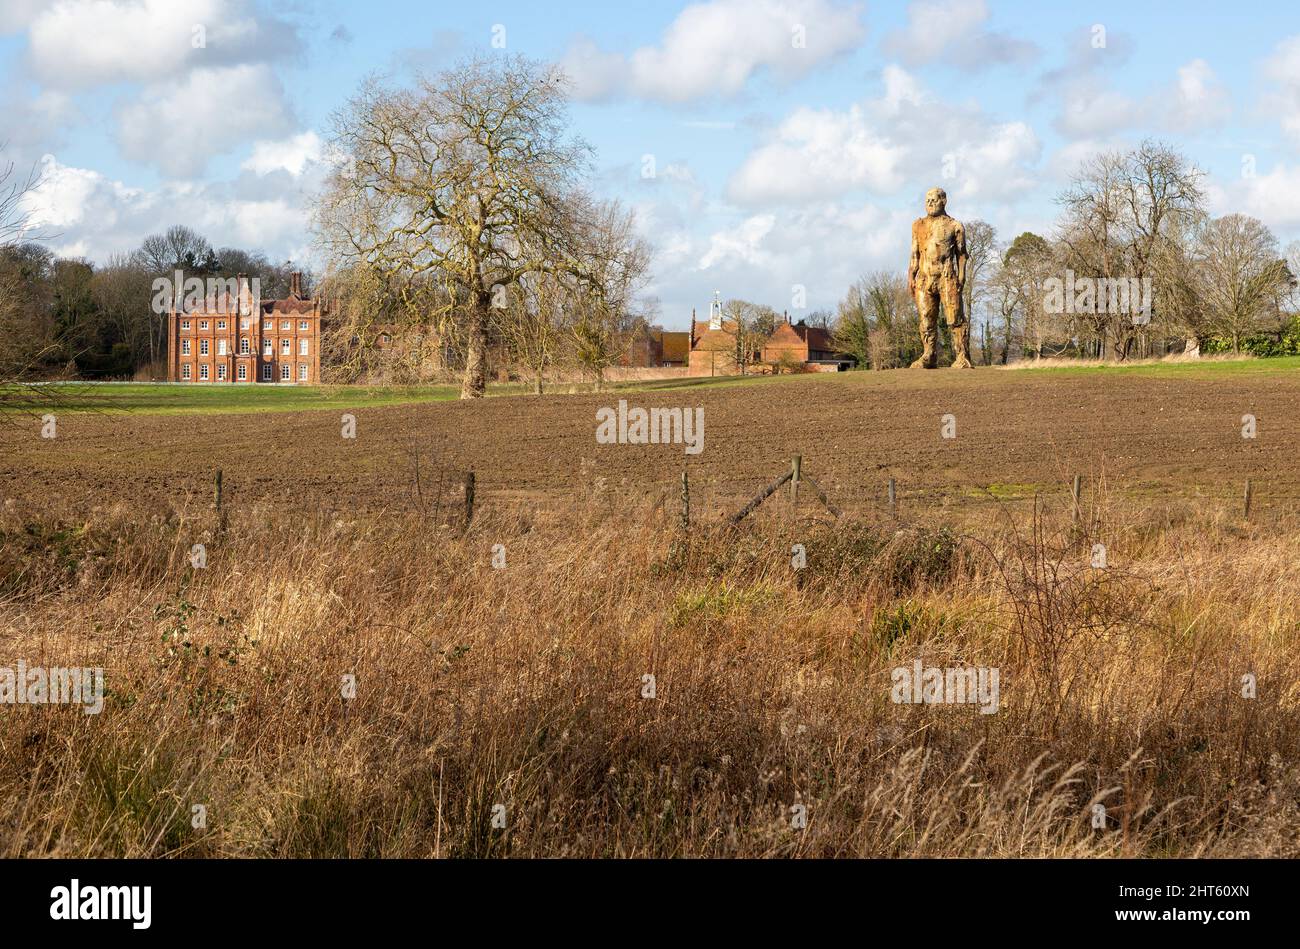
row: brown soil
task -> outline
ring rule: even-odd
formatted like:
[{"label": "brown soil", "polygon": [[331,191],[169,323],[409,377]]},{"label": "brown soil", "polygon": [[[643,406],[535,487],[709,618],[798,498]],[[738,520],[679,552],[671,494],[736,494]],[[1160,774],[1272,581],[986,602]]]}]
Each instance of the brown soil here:
[{"label": "brown soil", "polygon": [[[789,379],[730,387],[623,393],[496,398],[475,402],[358,409],[356,440],[341,438],[339,413],[325,411],[227,416],[64,415],[55,440],[41,440],[36,419],[0,428],[0,496],[58,500],[78,508],[121,502],[142,507],[210,501],[214,469],[223,469],[228,503],[343,512],[402,511],[413,506],[416,448],[424,497],[457,495],[462,471],[474,469],[482,502],[504,495],[535,497],[539,503],[570,498],[603,480],[604,488],[640,496],[673,493],[684,463],[689,468],[697,511],[737,506],[789,467],[791,455],[802,454],[804,467],[845,510],[883,504],[887,478],[896,477],[903,505],[964,505],[1064,491],[1074,472],[1126,495],[1240,497],[1246,477],[1254,481],[1257,510],[1292,508],[1300,498],[1300,421],[1300,373],[1221,379],[1118,374],[1075,376],[983,370],[970,373],[889,373]],[[679,445],[598,445],[595,412],[621,398],[633,406],[704,407],[705,451],[689,457]],[[1241,438],[1241,416],[1249,412],[1258,418],[1258,438]],[[941,439],[941,417],[950,412],[957,420],[956,439]]]}]

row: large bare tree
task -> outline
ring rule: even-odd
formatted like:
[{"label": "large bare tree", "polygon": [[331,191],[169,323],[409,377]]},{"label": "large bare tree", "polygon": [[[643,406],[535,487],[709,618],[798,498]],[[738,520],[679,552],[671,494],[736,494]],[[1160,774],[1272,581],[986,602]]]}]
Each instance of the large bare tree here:
[{"label": "large bare tree", "polygon": [[[1202,172],[1167,145],[1147,140],[1132,152],[1103,152],[1086,161],[1058,200],[1064,210],[1058,234],[1065,251],[1063,263],[1081,276],[1112,280],[1152,279],[1165,244],[1203,213]],[[1096,313],[1077,314],[1082,324],[1089,325],[1102,353],[1109,342],[1111,354],[1120,361],[1128,357],[1137,331],[1130,314]]]},{"label": "large bare tree", "polygon": [[485,394],[491,308],[508,304],[508,289],[528,274],[542,272],[583,277],[577,239],[590,224],[580,216],[590,203],[572,200],[576,185],[589,164],[589,147],[567,133],[565,79],[559,69],[520,58],[490,60],[477,57],[433,78],[421,77],[412,89],[390,89],[371,79],[333,120],[331,143],[340,158],[319,203],[317,218],[322,243],[337,259],[374,269],[386,282],[424,277],[441,283],[446,291],[437,317],[440,323],[459,321],[465,348],[462,399]]},{"label": "large bare tree", "polygon": [[1195,284],[1201,304],[1205,328],[1218,337],[1231,341],[1233,353],[1240,353],[1242,340],[1254,331],[1279,324],[1282,302],[1291,292],[1293,280],[1286,261],[1282,258],[1272,232],[1259,220],[1245,215],[1232,214],[1206,221],[1196,234]]}]

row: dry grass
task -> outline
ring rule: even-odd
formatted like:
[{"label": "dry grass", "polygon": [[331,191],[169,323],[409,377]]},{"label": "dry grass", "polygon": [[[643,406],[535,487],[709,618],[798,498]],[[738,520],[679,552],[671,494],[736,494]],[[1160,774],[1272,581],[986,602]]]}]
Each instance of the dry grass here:
[{"label": "dry grass", "polygon": [[[344,521],[302,520],[266,508],[233,512],[223,531],[211,511],[140,517],[124,505],[85,516],[7,504],[0,516],[0,663],[104,666],[110,691],[98,717],[72,707],[0,706],[0,856],[1297,856],[1300,852],[1297,685],[1300,620],[1300,532],[1292,525],[1249,526],[1189,508],[1089,512],[1089,529],[1074,532],[1062,504],[971,526],[793,520],[781,501],[738,529],[697,528],[687,544],[674,537],[671,512],[629,506],[597,492],[562,513],[504,509],[489,503],[468,534],[420,518]],[[973,664],[1001,669],[1001,710],[986,716],[971,706],[909,706],[890,702],[890,670],[919,658],[934,666]],[[192,570],[185,554],[195,541],[207,544],[208,568]],[[1089,547],[1100,536],[1112,567],[1090,570]],[[1258,698],[1242,698],[1240,677],[1257,675]],[[793,543],[806,545],[807,567],[791,569]],[[207,806],[207,828],[191,827],[192,805]],[[1108,808],[1105,830],[1090,823],[1095,802]],[[792,827],[793,804],[807,806],[807,828]],[[505,545],[506,568],[492,568],[492,544]],[[342,698],[342,676],[356,675],[356,698]],[[643,675],[655,676],[656,697],[642,698]],[[503,805],[505,828],[492,827],[494,805]]]}]

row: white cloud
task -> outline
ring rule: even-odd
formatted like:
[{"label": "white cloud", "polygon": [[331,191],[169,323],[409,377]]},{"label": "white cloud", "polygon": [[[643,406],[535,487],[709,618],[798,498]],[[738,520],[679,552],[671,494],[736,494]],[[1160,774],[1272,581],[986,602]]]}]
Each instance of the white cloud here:
[{"label": "white cloud", "polygon": [[1105,135],[1119,129],[1137,126],[1144,121],[1146,111],[1142,103],[1109,87],[1104,81],[1088,76],[1070,83],[1062,95],[1060,111],[1055,125],[1066,138],[1084,138]]},{"label": "white cloud", "polygon": [[1215,126],[1229,118],[1232,105],[1227,91],[1207,61],[1197,57],[1178,67],[1172,80],[1143,95],[1131,95],[1114,88],[1110,79],[1133,54],[1134,44],[1126,35],[1110,30],[1104,46],[1093,46],[1091,31],[1078,29],[1065,36],[1066,54],[1061,66],[1044,74],[1029,101],[1055,100],[1059,109],[1053,124],[1064,138],[1078,140],[1105,138],[1125,129],[1158,130],[1188,132]]},{"label": "white cloud", "polygon": [[763,247],[765,239],[770,235],[776,224],[776,217],[772,214],[761,214],[746,219],[733,229],[714,233],[710,240],[710,246],[699,262],[700,269],[707,269],[722,263],[737,263],[748,266],[761,267],[771,262],[771,256]]},{"label": "white cloud", "polygon": [[51,236],[50,247],[57,252],[84,255],[101,262],[112,254],[129,252],[137,248],[144,237],[175,223],[183,223],[204,234],[215,247],[236,246],[265,251],[271,258],[303,260],[310,256],[305,190],[279,186],[256,192],[260,179],[244,177],[236,181],[201,184],[190,182],[166,182],[154,190],[129,187],[94,170],[67,166],[48,154],[41,163],[42,184],[25,198],[24,209],[30,212],[32,226]]},{"label": "white cloud", "polygon": [[[727,227],[714,230],[698,247],[695,258],[673,274],[674,292],[690,292],[695,299],[708,300],[713,289],[720,289],[725,297],[741,297],[784,309],[792,307],[792,288],[797,284],[806,288],[809,308],[833,308],[849,284],[863,273],[876,269],[902,270],[906,265],[911,221],[918,213],[886,209],[871,202],[845,205],[832,202],[817,202],[804,207],[747,216]],[[791,309],[792,320],[807,315]]]},{"label": "white cloud", "polygon": [[[250,13],[246,0],[63,0],[48,6],[29,23],[29,56],[32,72],[44,84],[59,88],[83,88],[98,84],[161,80],[193,66],[212,66],[243,61],[253,61],[270,52],[270,24],[264,26]],[[196,26],[203,30],[200,47]],[[293,42],[284,44],[285,49],[296,48]],[[276,30],[289,29],[277,23]]]},{"label": "white cloud", "polygon": [[1212,213],[1217,216],[1232,213],[1243,213],[1260,219],[1276,232],[1285,232],[1300,228],[1300,166],[1280,163],[1266,173],[1232,179],[1223,184],[1212,179],[1206,184],[1207,201]]},{"label": "white cloud", "polygon": [[314,131],[310,130],[283,140],[256,142],[251,156],[242,163],[241,168],[263,176],[278,170],[284,170],[295,176],[301,175],[308,166],[322,160],[323,142]]},{"label": "white cloud", "polygon": [[733,96],[743,91],[750,78],[765,69],[786,80],[796,78],[839,54],[856,48],[865,37],[860,4],[842,5],[826,0],[710,0],[686,7],[667,29],[659,45],[641,47],[628,56],[600,50],[589,38],[579,38],[560,62],[574,82],[574,95],[581,99],[597,99],[626,94],[667,102],[681,102],[712,95]]},{"label": "white cloud", "polygon": [[954,107],[932,98],[907,71],[893,65],[885,69],[882,97],[840,110],[800,108],[779,125],[772,140],[758,146],[728,182],[728,197],[741,204],[802,201],[839,196],[861,189],[875,193],[893,193],[909,183],[926,188],[941,176],[951,195],[995,200],[1015,197],[1032,187],[1035,177],[1030,167],[1039,159],[1040,144],[1033,130],[1023,122],[997,123],[973,107]]},{"label": "white cloud", "polygon": [[853,105],[846,111],[800,108],[780,124],[775,140],[757,148],[746,160],[728,184],[728,195],[740,203],[759,204],[769,201],[790,201],[833,196],[859,188],[891,193],[903,183],[900,167],[907,153],[903,147],[886,139],[869,123],[861,106]]},{"label": "white cloud", "polygon": [[1265,94],[1263,104],[1265,110],[1277,116],[1285,132],[1295,140],[1300,141],[1300,34],[1282,40],[1263,64],[1264,75],[1274,83],[1275,87]]},{"label": "white cloud", "polygon": [[1184,129],[1194,129],[1216,124],[1225,120],[1231,112],[1231,105],[1227,91],[1206,61],[1202,59],[1194,59],[1179,68],[1172,88],[1165,96],[1159,97],[1151,104],[1153,111],[1159,109],[1161,99],[1167,123],[1172,127]]},{"label": "white cloud", "polygon": [[237,66],[195,69],[180,83],[160,83],[147,87],[136,101],[123,104],[117,110],[117,140],[125,157],[154,164],[175,178],[201,174],[211,154],[229,151],[244,141],[268,130],[293,127],[281,84],[269,65],[246,64]]},{"label": "white cloud", "polygon": [[49,5],[48,0],[5,0],[0,5],[0,35],[16,32],[27,28],[40,12],[46,9]]},{"label": "white cloud", "polygon": [[1036,58],[1039,52],[1036,44],[1014,38],[1007,34],[983,29],[989,15],[985,0],[915,0],[909,6],[907,27],[890,35],[884,43],[886,49],[910,65],[920,65],[942,60],[969,70],[1007,63],[1022,62]]}]

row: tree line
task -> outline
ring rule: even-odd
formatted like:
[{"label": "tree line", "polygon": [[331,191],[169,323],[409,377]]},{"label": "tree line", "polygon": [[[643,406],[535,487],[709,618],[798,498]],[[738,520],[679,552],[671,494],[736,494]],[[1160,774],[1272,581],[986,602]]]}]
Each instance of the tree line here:
[{"label": "tree line", "polygon": [[81,258],[58,257],[39,240],[14,240],[0,246],[0,292],[6,300],[0,308],[0,350],[4,355],[0,378],[166,379],[166,316],[153,308],[155,279],[172,277],[178,269],[188,277],[232,278],[242,273],[259,279],[263,298],[283,297],[288,291],[293,262],[273,263],[262,253],[231,247],[215,249],[199,232],[178,224],[163,233],[146,237],[135,251],[111,256],[100,266]]},{"label": "tree line", "polygon": [[[1267,225],[1242,213],[1213,217],[1207,212],[1203,173],[1170,146],[1148,140],[1132,150],[1103,152],[1085,162],[1056,200],[1061,211],[1052,235],[1024,232],[1009,242],[1000,242],[993,226],[978,220],[966,223],[969,258],[965,303],[984,364],[1057,356],[1121,361],[1178,352],[1251,352],[1261,355],[1300,354],[1300,322],[1295,313],[1300,243],[1282,250]],[[860,367],[889,368],[908,364],[919,349],[916,313],[901,270],[873,272],[855,283],[838,306],[835,328],[841,347],[857,357]]]}]

